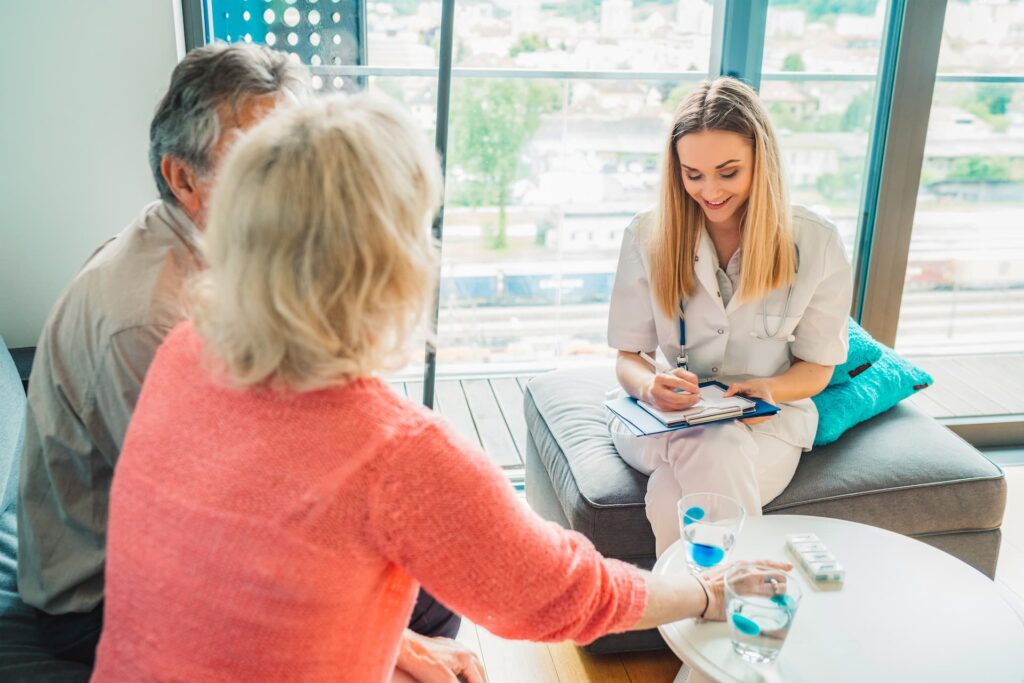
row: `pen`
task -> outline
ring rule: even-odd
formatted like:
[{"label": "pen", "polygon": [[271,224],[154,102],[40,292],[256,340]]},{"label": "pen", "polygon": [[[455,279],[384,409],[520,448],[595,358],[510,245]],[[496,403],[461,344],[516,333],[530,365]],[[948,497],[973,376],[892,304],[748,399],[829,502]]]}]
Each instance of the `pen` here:
[{"label": "pen", "polygon": [[637,354],[657,372],[662,373],[671,373],[671,369],[664,366],[654,358],[645,352],[641,351]]},{"label": "pen", "polygon": [[[639,357],[649,364],[656,372],[666,374],[671,374],[672,370],[668,367],[664,366],[651,356],[643,351],[638,352]],[[676,388],[674,393],[685,393],[683,389]]]}]

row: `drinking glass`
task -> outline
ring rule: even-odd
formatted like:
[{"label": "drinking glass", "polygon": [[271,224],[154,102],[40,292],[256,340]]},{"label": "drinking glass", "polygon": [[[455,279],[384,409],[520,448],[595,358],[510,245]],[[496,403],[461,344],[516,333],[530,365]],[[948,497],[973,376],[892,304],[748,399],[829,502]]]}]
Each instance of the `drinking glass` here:
[{"label": "drinking glass", "polygon": [[730,497],[712,493],[694,493],[682,497],[678,503],[678,515],[687,564],[691,572],[698,574],[725,562],[734,545],[745,518],[745,511],[742,505]]},{"label": "drinking glass", "polygon": [[725,573],[726,620],[730,624],[732,648],[743,658],[754,663],[767,663],[777,658],[783,646],[798,608],[802,594],[797,581],[792,574],[771,567],[754,564],[738,564]]}]

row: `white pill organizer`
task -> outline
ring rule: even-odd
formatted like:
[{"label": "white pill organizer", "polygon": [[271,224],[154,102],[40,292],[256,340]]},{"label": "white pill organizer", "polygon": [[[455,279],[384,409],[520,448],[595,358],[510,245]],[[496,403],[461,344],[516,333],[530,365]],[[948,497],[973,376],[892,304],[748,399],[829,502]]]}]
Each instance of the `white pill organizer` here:
[{"label": "white pill organizer", "polygon": [[787,547],[796,558],[803,569],[814,581],[819,582],[842,583],[845,577],[845,570],[835,557],[815,534],[790,534],[785,536]]}]

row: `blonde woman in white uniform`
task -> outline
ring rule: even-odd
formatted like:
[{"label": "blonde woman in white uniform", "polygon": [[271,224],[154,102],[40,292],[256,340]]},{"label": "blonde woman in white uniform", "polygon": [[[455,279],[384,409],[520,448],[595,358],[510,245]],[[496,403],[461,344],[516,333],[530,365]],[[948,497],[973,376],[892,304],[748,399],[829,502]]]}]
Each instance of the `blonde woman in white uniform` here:
[{"label": "blonde woman in white uniform", "polygon": [[[698,401],[698,381],[714,378],[730,385],[729,392],[761,398],[783,408],[775,417],[728,421],[649,437],[635,437],[613,418],[608,425],[619,453],[629,465],[649,476],[646,504],[659,555],[680,536],[675,504],[683,494],[714,491],[738,499],[749,515],[760,515],[762,506],[780,494],[792,478],[802,452],[811,448],[819,416],[810,397],[825,389],[835,365],[845,361],[848,344],[847,320],[851,301],[851,270],[835,226],[805,208],[789,206],[776,138],[768,115],[752,89],[736,80],[723,78],[697,86],[678,107],[667,148],[658,208],[636,217],[625,231],[610,307],[609,344],[619,350],[616,368],[620,386],[631,395],[665,410],[684,410]],[[672,371],[658,373],[637,354],[657,352]]]}]

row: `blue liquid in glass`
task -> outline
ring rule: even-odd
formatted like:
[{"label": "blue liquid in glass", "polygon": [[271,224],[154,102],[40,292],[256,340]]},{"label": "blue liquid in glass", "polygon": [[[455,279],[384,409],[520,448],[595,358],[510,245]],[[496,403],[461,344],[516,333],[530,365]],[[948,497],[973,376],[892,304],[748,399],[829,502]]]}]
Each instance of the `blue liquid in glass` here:
[{"label": "blue liquid in glass", "polygon": [[691,557],[696,564],[702,567],[714,567],[724,559],[725,551],[719,547],[695,543],[691,544]]},{"label": "blue liquid in glass", "polygon": [[783,608],[792,610],[795,609],[795,603],[790,596],[783,594],[772,596],[771,601]]},{"label": "blue liquid in glass", "polygon": [[737,630],[744,635],[749,636],[756,636],[760,635],[761,630],[759,625],[754,620],[750,619],[739,613],[734,613],[732,616],[732,621]]},{"label": "blue liquid in glass", "polygon": [[692,506],[685,511],[683,520],[684,526],[702,520],[705,515],[705,511],[700,506]]},{"label": "blue liquid in glass", "polygon": [[683,526],[683,533],[684,547],[691,570],[701,570],[717,566],[722,563],[733,546],[735,541],[735,535],[731,529],[697,522]]},{"label": "blue liquid in glass", "polygon": [[780,595],[769,598],[758,595],[730,596],[726,608],[727,618],[731,625],[731,639],[734,650],[748,661],[762,663],[774,660],[778,655],[785,641],[795,615],[798,603],[787,595]]}]

